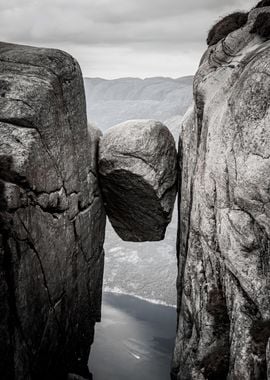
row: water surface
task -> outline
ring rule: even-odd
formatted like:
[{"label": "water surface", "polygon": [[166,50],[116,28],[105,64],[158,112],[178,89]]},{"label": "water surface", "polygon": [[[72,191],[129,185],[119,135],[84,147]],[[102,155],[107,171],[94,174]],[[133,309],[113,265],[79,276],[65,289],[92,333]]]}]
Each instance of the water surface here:
[{"label": "water surface", "polygon": [[102,316],[102,322],[96,325],[95,339],[91,352],[89,364],[90,371],[92,372],[94,380],[170,380],[170,364],[174,342],[176,326],[176,308],[153,304],[131,296],[108,293],[104,293],[103,297]]}]

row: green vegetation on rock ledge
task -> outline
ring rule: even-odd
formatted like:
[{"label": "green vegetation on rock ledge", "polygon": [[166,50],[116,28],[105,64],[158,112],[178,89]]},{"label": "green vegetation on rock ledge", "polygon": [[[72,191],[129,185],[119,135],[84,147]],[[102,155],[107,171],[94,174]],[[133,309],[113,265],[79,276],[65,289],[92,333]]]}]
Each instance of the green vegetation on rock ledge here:
[{"label": "green vegetation on rock ledge", "polygon": [[226,16],[213,26],[208,33],[207,42],[208,45],[211,46],[215,44],[232,32],[238,29],[246,24],[248,17],[248,13],[238,12],[236,12]]}]

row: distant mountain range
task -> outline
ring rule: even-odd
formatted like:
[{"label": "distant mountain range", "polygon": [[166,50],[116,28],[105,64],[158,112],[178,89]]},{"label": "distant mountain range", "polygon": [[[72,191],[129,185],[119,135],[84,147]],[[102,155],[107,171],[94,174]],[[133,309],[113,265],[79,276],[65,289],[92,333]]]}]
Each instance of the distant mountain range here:
[{"label": "distant mountain range", "polygon": [[[87,102],[88,122],[94,124],[103,131],[116,124],[131,119],[156,119],[165,123],[172,133],[177,142],[182,118],[192,101],[192,76],[177,79],[165,78],[149,78],[144,80],[135,78],[124,78],[113,80],[108,80],[96,78],[84,78]],[[165,239],[159,242],[143,243],[130,243],[122,241],[115,233],[109,222],[106,227],[105,256],[104,290],[115,293],[122,293],[136,296],[157,303],[176,305],[176,289],[175,285],[177,272],[176,255],[177,215],[174,211],[173,219],[167,230]]]},{"label": "distant mountain range", "polygon": [[103,131],[112,126],[121,122],[132,119],[154,119],[165,122],[169,119],[171,121],[177,116],[183,116],[191,102],[192,98],[192,76],[188,76],[176,79],[160,77],[142,79],[136,78],[122,78],[113,80],[109,80],[98,78],[84,78],[87,103],[87,107],[88,121],[94,124]]}]

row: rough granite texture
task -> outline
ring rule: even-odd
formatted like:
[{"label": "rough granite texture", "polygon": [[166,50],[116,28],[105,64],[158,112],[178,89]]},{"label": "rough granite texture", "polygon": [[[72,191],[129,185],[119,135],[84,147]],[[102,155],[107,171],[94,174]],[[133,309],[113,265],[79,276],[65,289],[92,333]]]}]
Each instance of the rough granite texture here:
[{"label": "rough granite texture", "polygon": [[65,379],[68,372],[88,376],[87,363],[89,348],[93,340],[94,325],[100,318],[100,311],[103,265],[103,248],[105,216],[97,180],[96,156],[99,134],[91,128],[87,131],[86,108],[81,71],[75,60],[62,51],[0,43],[0,278],[0,379]]},{"label": "rough granite texture", "polygon": [[235,31],[206,51],[194,80],[194,106],[188,111],[182,126],[179,154],[182,173],[180,177],[178,255],[179,270],[178,283],[178,304],[179,320],[172,369],[172,379],[261,380],[270,379],[270,265],[270,107],[270,42],[250,33],[259,12],[270,12],[270,7],[251,10],[249,20],[243,28]]},{"label": "rough granite texture", "polygon": [[155,241],[164,239],[166,228],[171,219],[176,194],[177,166],[177,154],[174,139],[167,127],[158,121],[150,120],[132,120],[117,125],[109,129],[101,139],[99,149],[99,168],[100,180],[106,211],[115,230],[124,241]]}]

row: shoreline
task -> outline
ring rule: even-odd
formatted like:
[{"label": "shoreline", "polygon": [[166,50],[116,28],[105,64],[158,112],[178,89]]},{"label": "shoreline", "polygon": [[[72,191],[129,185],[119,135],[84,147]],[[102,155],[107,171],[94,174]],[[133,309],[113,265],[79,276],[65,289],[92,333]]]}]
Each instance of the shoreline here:
[{"label": "shoreline", "polygon": [[141,296],[123,291],[120,289],[116,287],[114,288],[105,287],[103,291],[103,295],[108,294],[121,295],[133,297],[140,300],[156,305],[158,305],[175,309],[177,308],[177,306],[172,304],[167,304],[165,301],[148,298],[143,298],[145,297]]},{"label": "shoreline", "polygon": [[131,295],[127,295],[103,292],[102,316],[101,323],[96,325],[95,339],[92,347],[89,362],[89,369],[93,375],[93,380],[103,380],[107,379],[114,380],[139,380],[142,378],[149,380],[170,380],[170,367],[175,338],[176,324],[176,309],[169,306],[152,303],[138,298]]}]

